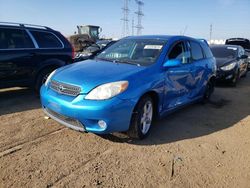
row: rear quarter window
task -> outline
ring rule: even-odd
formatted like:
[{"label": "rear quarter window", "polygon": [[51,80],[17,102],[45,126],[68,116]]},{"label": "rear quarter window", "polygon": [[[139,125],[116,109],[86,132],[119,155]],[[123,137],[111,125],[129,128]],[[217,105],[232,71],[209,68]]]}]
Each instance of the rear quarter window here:
[{"label": "rear quarter window", "polygon": [[196,60],[200,60],[204,58],[202,49],[199,43],[191,41],[190,44],[191,51],[192,57],[192,59],[196,61]]},{"label": "rear quarter window", "polygon": [[213,54],[210,49],[209,46],[205,45],[207,44],[202,44],[203,51],[207,59],[208,58],[212,58],[213,56]]},{"label": "rear quarter window", "polygon": [[40,49],[41,48],[61,48],[63,47],[62,44],[57,37],[53,34],[49,32],[32,31],[30,31],[33,36],[37,42],[37,43]]}]

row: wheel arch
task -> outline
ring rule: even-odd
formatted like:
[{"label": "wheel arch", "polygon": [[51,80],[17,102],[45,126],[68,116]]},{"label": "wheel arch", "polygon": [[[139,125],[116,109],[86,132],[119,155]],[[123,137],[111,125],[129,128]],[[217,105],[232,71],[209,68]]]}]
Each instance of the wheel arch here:
[{"label": "wheel arch", "polygon": [[147,96],[151,97],[152,101],[153,99],[154,111],[154,118],[158,118],[159,114],[160,98],[159,94],[156,91],[152,90],[150,91],[148,91],[142,94],[139,98],[135,106],[133,112],[136,109],[137,105],[143,97]]},{"label": "wheel arch", "polygon": [[56,69],[65,65],[67,64],[63,61],[58,59],[50,59],[48,60],[47,60],[41,63],[41,64],[35,72],[34,75],[34,83],[35,83],[38,77],[41,72],[47,69]]},{"label": "wheel arch", "polygon": [[213,84],[214,86],[216,83],[216,77],[217,76],[213,75],[209,78],[209,82],[210,80]]}]

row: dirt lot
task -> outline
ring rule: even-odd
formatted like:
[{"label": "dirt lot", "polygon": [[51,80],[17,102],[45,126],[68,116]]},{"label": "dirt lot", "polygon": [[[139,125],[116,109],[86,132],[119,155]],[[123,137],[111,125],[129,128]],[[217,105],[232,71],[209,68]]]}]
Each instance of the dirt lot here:
[{"label": "dirt lot", "polygon": [[151,134],[146,140],[140,141],[131,140],[122,135],[117,134],[112,136],[100,137],[93,134],[84,134],[70,130],[51,120],[46,120],[40,106],[39,100],[31,90],[17,88],[0,91],[0,187],[99,187],[222,187],[249,187],[250,183],[250,76],[242,80],[237,88],[223,87],[217,87],[210,104],[203,105],[199,104],[190,106],[169,116],[165,119],[155,123]]}]

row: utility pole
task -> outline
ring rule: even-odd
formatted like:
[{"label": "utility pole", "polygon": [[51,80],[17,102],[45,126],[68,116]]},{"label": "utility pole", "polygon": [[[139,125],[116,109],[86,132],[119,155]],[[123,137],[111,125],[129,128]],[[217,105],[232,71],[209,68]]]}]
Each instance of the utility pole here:
[{"label": "utility pole", "polygon": [[210,26],[210,43],[212,39],[213,28],[213,25],[211,23]]},{"label": "utility pole", "polygon": [[143,26],[142,25],[142,18],[144,15],[143,11],[142,10],[143,5],[144,7],[144,2],[141,0],[135,0],[136,4],[138,5],[138,9],[137,12],[134,13],[137,15],[137,25],[134,27],[137,28],[137,35],[141,35],[142,33]]},{"label": "utility pole", "polygon": [[122,8],[123,14],[123,18],[121,19],[123,22],[122,36],[124,37],[129,35],[129,18],[128,20],[129,15],[129,11],[130,11],[128,7],[129,1],[130,0],[124,0],[124,6]]}]

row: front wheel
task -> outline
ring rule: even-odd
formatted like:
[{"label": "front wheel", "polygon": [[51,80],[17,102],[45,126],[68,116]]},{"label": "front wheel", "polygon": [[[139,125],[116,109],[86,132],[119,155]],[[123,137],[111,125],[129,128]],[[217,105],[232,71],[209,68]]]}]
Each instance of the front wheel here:
[{"label": "front wheel", "polygon": [[239,75],[240,75],[239,71],[237,71],[234,77],[231,81],[231,85],[234,87],[236,87],[239,79]]},{"label": "front wheel", "polygon": [[130,127],[128,132],[128,136],[132,138],[141,139],[145,138],[148,134],[150,130],[152,124],[153,118],[154,107],[153,106],[153,101],[151,97],[147,96],[145,96],[140,100],[136,106],[131,119]]},{"label": "front wheel", "polygon": [[35,90],[38,95],[40,90],[40,89],[42,85],[46,82],[47,79],[50,74],[54,69],[48,68],[49,69],[45,69],[41,71],[37,77],[35,85]]},{"label": "front wheel", "polygon": [[247,76],[248,70],[246,69],[244,74],[241,76],[244,78],[248,77]]}]

